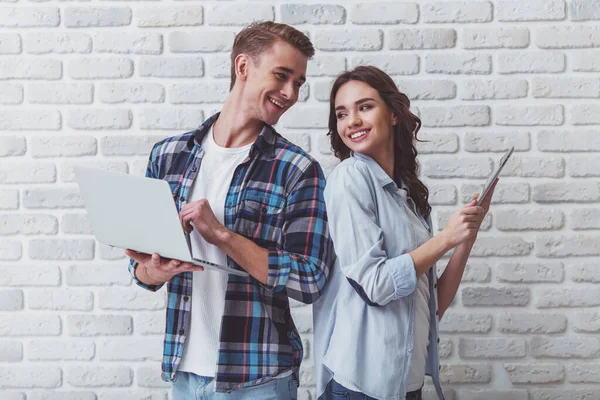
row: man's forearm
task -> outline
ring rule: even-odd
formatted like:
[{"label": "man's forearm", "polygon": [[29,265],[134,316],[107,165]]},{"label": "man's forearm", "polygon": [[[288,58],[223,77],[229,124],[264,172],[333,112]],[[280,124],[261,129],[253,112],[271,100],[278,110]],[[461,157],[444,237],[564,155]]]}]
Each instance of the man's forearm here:
[{"label": "man's forearm", "polygon": [[135,276],[138,280],[146,285],[153,286],[159,285],[162,283],[158,282],[154,282],[147,274],[147,271],[145,267],[141,264],[138,263],[137,267],[135,269]]},{"label": "man's forearm", "polygon": [[456,294],[462,278],[466,264],[471,252],[474,242],[463,242],[457,246],[448,263],[444,272],[438,281],[438,289],[437,287],[439,316],[441,318],[453,300]]},{"label": "man's forearm", "polygon": [[216,245],[222,250],[248,273],[263,284],[267,284],[268,280],[268,250],[259,246],[250,240],[232,231],[226,230],[219,237],[219,243]]}]

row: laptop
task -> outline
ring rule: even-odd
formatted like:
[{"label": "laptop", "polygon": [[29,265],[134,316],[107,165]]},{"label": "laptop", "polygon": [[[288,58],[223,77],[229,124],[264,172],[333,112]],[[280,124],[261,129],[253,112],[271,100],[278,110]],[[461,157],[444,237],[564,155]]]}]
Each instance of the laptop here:
[{"label": "laptop", "polygon": [[210,269],[241,276],[249,276],[246,272],[229,267],[194,258],[189,242],[181,224],[168,181],[76,166],[74,171],[94,234],[99,242],[111,246],[149,254],[157,253],[166,258],[179,260]]}]

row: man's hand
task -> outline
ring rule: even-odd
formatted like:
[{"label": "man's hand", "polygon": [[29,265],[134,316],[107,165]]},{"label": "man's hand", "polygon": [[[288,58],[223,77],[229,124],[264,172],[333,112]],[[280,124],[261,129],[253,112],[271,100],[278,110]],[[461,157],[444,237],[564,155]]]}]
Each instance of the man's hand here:
[{"label": "man's hand", "polygon": [[179,214],[181,223],[184,229],[188,234],[192,232],[193,228],[195,227],[203,238],[209,243],[217,246],[224,241],[223,236],[228,232],[227,228],[218,221],[213,212],[211,207],[206,199],[200,199],[200,200],[186,204],[181,210]]},{"label": "man's hand", "polygon": [[182,272],[203,271],[204,267],[195,265],[177,260],[163,258],[157,253],[150,255],[128,249],[124,251],[126,255],[139,263],[136,273],[137,278],[147,285],[159,285],[169,281],[174,276]]}]

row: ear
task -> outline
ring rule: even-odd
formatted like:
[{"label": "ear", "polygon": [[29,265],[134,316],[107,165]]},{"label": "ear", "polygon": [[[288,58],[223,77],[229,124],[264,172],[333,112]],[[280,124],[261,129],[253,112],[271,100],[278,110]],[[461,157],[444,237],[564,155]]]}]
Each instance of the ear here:
[{"label": "ear", "polygon": [[246,81],[248,77],[248,71],[249,65],[251,61],[248,55],[243,53],[238,55],[235,59],[235,66],[236,80]]},{"label": "ear", "polygon": [[394,126],[398,125],[398,117],[394,114],[392,112],[392,125]]}]

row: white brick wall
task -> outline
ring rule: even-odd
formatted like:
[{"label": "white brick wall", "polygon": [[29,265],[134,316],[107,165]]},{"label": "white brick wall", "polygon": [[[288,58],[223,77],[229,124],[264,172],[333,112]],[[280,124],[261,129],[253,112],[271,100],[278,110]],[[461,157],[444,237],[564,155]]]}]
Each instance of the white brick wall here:
[{"label": "white brick wall", "polygon": [[[141,174],[153,142],[194,128],[226,99],[229,83],[229,53],[235,33],[252,20],[267,19],[289,23],[308,33],[317,48],[301,102],[282,118],[278,130],[313,154],[328,172],[335,164],[326,136],[329,89],[336,73],[363,63],[383,67],[409,97],[422,121],[421,176],[428,185],[438,231],[453,210],[470,200],[503,151],[514,145],[517,151],[498,184],[494,206],[477,243],[456,298],[441,324],[442,377],[449,400],[600,400],[600,341],[600,269],[600,126],[600,3],[596,0],[337,1],[327,2],[207,1],[183,3],[175,0],[74,3],[7,0],[0,2],[0,372],[0,400],[73,400],[170,399],[170,386],[159,379],[160,344],[164,327],[165,292],[147,293],[133,285],[121,253],[94,241],[74,179],[73,166],[81,163],[103,169]],[[311,309],[293,301],[293,313],[306,346],[300,399],[314,399]],[[424,398],[434,398],[428,386]]]}]

